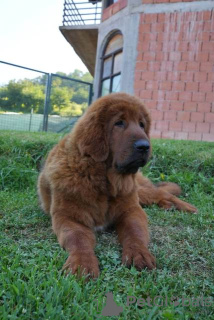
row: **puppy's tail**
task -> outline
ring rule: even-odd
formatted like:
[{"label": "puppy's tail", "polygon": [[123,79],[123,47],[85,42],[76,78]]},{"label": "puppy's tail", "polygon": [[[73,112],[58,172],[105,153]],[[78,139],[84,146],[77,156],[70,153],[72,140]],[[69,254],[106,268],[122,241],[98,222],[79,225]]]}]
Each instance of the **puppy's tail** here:
[{"label": "puppy's tail", "polygon": [[168,192],[173,195],[178,196],[181,194],[181,189],[177,184],[169,182],[161,182],[156,184],[156,187],[160,188],[160,189]]}]

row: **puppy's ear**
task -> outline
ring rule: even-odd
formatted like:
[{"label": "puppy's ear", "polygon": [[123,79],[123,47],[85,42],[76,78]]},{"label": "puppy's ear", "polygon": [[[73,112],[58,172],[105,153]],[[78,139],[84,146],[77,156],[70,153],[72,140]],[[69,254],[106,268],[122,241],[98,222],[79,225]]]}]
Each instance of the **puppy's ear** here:
[{"label": "puppy's ear", "polygon": [[106,160],[108,156],[109,152],[109,148],[108,141],[106,123],[103,119],[99,119],[99,116],[95,113],[90,114],[90,111],[82,120],[79,126],[79,132],[77,142],[79,150],[82,156],[88,155],[92,157],[96,162],[101,162]]}]

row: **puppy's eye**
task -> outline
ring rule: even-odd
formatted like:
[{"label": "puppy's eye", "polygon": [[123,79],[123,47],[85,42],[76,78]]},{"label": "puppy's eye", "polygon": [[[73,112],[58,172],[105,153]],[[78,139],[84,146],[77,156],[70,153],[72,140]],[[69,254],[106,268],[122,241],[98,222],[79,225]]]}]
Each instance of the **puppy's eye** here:
[{"label": "puppy's eye", "polygon": [[120,120],[116,122],[115,125],[116,126],[121,127],[125,127],[125,122],[122,120]]},{"label": "puppy's eye", "polygon": [[144,128],[145,127],[143,122],[141,121],[139,124],[141,128]]}]

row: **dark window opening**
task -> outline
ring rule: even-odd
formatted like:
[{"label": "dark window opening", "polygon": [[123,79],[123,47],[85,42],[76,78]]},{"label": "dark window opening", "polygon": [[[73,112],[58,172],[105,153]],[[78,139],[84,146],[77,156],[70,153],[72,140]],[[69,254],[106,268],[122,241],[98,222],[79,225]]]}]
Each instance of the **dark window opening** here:
[{"label": "dark window opening", "polygon": [[109,93],[118,92],[120,91],[121,83],[121,75],[122,63],[123,43],[123,39],[122,35],[118,33],[110,39],[104,51],[104,54],[102,58],[101,79],[99,95],[102,96],[109,94]]}]

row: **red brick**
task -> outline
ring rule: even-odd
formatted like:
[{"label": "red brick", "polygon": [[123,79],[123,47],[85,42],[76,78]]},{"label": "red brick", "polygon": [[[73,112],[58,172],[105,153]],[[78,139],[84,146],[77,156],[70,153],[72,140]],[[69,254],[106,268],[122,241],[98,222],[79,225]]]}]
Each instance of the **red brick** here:
[{"label": "red brick", "polygon": [[211,111],[211,104],[207,102],[199,102],[198,104],[197,111],[200,112],[206,112],[204,113],[209,112]]},{"label": "red brick", "polygon": [[199,66],[201,65],[197,62],[188,62],[187,65],[187,71],[199,71]]},{"label": "red brick", "polygon": [[213,81],[214,83],[214,72],[210,73],[208,73],[208,81]]},{"label": "red brick", "polygon": [[213,63],[211,62],[202,62],[200,67],[200,71],[211,72],[211,70],[214,71]]},{"label": "red brick", "polygon": [[176,62],[175,60],[173,70],[178,71],[186,71],[187,66],[187,62],[182,61]]},{"label": "red brick", "polygon": [[113,4],[112,13],[115,14],[120,11],[120,2],[117,2]]},{"label": "red brick", "polygon": [[153,52],[147,51],[149,52],[144,52],[143,57],[143,61],[154,61],[155,59],[155,54],[156,56],[155,52]]},{"label": "red brick", "polygon": [[210,131],[210,133],[214,133],[214,124],[211,124]]},{"label": "red brick", "polygon": [[140,25],[139,28],[139,33],[147,33],[151,31],[151,24],[149,23],[144,23]]},{"label": "red brick", "polygon": [[173,62],[171,61],[162,61],[164,62],[160,62],[160,70],[163,71],[172,71],[173,69]]},{"label": "red brick", "polygon": [[189,102],[185,102],[184,105],[184,111],[196,111],[197,109],[197,103],[196,102],[192,102],[188,101]]},{"label": "red brick", "polygon": [[192,71],[188,71],[184,72],[181,72],[180,75],[180,80],[183,81],[193,81],[194,72]]},{"label": "red brick", "polygon": [[181,59],[181,53],[179,52],[170,52],[169,55],[169,60],[172,61],[180,61]]},{"label": "red brick", "polygon": [[[138,44],[137,48],[138,52],[142,52],[150,50],[149,49],[149,42],[150,41],[146,42],[143,40],[138,39],[140,40],[138,43]],[[141,36],[142,35],[139,35],[139,39]]]},{"label": "red brick", "polygon": [[210,62],[214,62],[214,53],[209,53],[209,60]]},{"label": "red brick", "polygon": [[161,22],[157,23],[152,23],[151,26],[151,31],[154,32],[163,32],[164,30],[164,23],[159,23]]},{"label": "red brick", "polygon": [[207,72],[195,72],[194,75],[194,81],[205,82],[207,81],[207,76],[208,76]]},{"label": "red brick", "polygon": [[151,99],[152,97],[152,90],[141,90],[140,94],[140,98],[145,99]]},{"label": "red brick", "polygon": [[200,51],[202,48],[201,40],[203,43],[203,41],[206,42],[210,41],[211,35],[211,33],[209,32],[203,32],[202,30],[200,31],[196,34],[196,42],[197,40],[200,41]]},{"label": "red brick", "polygon": [[212,82],[207,82],[205,83],[200,83],[199,86],[199,91],[202,92],[212,92],[213,90],[214,83]]},{"label": "red brick", "polygon": [[161,131],[156,130],[152,130],[150,134],[151,137],[154,138],[161,138]]},{"label": "red brick", "polygon": [[143,41],[150,41],[148,42],[152,41],[156,41],[157,37],[157,33],[153,33],[149,32],[151,33],[143,33]]},{"label": "red brick", "polygon": [[136,63],[136,70],[138,71],[142,71],[140,70],[144,71],[148,70],[147,66],[147,62],[139,61]]},{"label": "red brick", "polygon": [[156,51],[154,52],[158,51],[161,51],[162,49],[162,43],[155,41],[151,41],[150,43],[149,50],[153,52]]},{"label": "red brick", "polygon": [[153,93],[152,99],[159,101],[165,100],[165,92],[160,90],[154,90]]},{"label": "red brick", "polygon": [[182,130],[182,122],[175,121],[171,121],[169,125],[169,130],[174,131],[178,131],[178,132]]},{"label": "red brick", "polygon": [[189,41],[178,41],[180,42],[176,42],[175,48],[175,52],[176,51],[186,52],[188,49]]},{"label": "red brick", "polygon": [[164,113],[162,111],[158,110],[151,110],[151,117],[153,121],[156,120],[161,121],[159,120],[163,120],[163,117]]},{"label": "red brick", "polygon": [[157,110],[159,110],[166,111],[170,109],[170,101],[166,101],[162,100],[164,101],[158,101],[157,104]]},{"label": "red brick", "polygon": [[169,53],[165,52],[157,52],[156,55],[156,60],[159,61],[167,61],[169,56]]},{"label": "red brick", "polygon": [[148,71],[144,71],[146,72],[142,71],[141,79],[144,80],[153,80],[154,78],[154,72]]},{"label": "red brick", "polygon": [[183,122],[183,127],[182,131],[185,132],[195,132],[196,124],[191,122]]},{"label": "red brick", "polygon": [[200,133],[189,133],[188,138],[190,140],[201,141],[202,139],[202,134]]},{"label": "red brick", "polygon": [[181,101],[172,101],[170,104],[170,109],[173,110],[182,111],[183,109],[183,104],[185,104]]},{"label": "red brick", "polygon": [[182,140],[187,140],[188,138],[188,133],[184,132],[176,132],[175,135],[175,139]]},{"label": "red brick", "polygon": [[184,91],[185,83],[180,81],[174,81],[172,84],[172,90],[175,91],[182,91],[183,92]]},{"label": "red brick", "polygon": [[173,41],[165,41],[164,43],[163,41],[162,51],[165,52],[170,52],[174,51],[175,47],[175,42]]},{"label": "red brick", "polygon": [[[203,42],[202,41],[198,41],[194,39],[195,40],[190,41],[188,49],[189,53],[193,52],[196,53],[202,51],[202,46]],[[197,35],[198,34],[195,34],[195,39]]]},{"label": "red brick", "polygon": [[159,15],[155,14],[145,14],[144,21],[147,23],[156,23],[157,21],[157,16]]},{"label": "red brick", "polygon": [[210,124],[208,123],[202,123],[198,122],[196,125],[196,132],[205,133],[209,133],[210,129]]},{"label": "red brick", "polygon": [[177,112],[177,121],[186,121],[186,122],[190,121],[190,112],[184,111],[180,111],[182,112]]},{"label": "red brick", "polygon": [[169,121],[158,121],[156,124],[156,130],[165,131],[167,131],[169,127]]},{"label": "red brick", "polygon": [[184,61],[194,61],[195,56],[195,52],[183,52],[181,56],[181,60]]},{"label": "red brick", "polygon": [[127,0],[120,0],[119,2],[120,6],[120,10],[126,7],[127,5]]},{"label": "red brick", "polygon": [[204,113],[198,112],[192,112],[191,115],[191,122],[203,122],[204,120]]},{"label": "red brick", "polygon": [[179,81],[180,79],[181,73],[179,72],[174,71],[172,72],[167,72],[167,80],[172,81]]},{"label": "red brick", "polygon": [[163,32],[159,32],[158,34],[157,32],[157,41],[160,42],[165,42],[169,41],[170,37],[170,33]]},{"label": "red brick", "polygon": [[154,2],[153,0],[144,0],[144,2],[142,3],[146,4],[150,4]]},{"label": "red brick", "polygon": [[161,137],[164,139],[173,139],[175,134],[173,131],[163,131]]},{"label": "red brick", "polygon": [[202,102],[205,101],[205,93],[201,92],[193,92],[192,97],[192,101],[198,102]]},{"label": "red brick", "polygon": [[140,81],[135,81],[135,84],[134,85],[135,89],[145,89],[145,83],[147,83],[143,80],[138,80]]},{"label": "red brick", "polygon": [[135,82],[141,80],[141,71],[135,71],[134,80]]},{"label": "red brick", "polygon": [[164,22],[169,21],[170,15],[166,13],[159,13],[158,16],[158,22]]},{"label": "red brick", "polygon": [[157,101],[153,100],[147,100],[149,101],[145,101],[147,102],[145,103],[147,108],[150,110],[151,109],[156,109]]},{"label": "red brick", "polygon": [[187,82],[185,88],[186,91],[192,91],[190,92],[194,91],[197,92],[199,87],[199,83],[197,82]]},{"label": "red brick", "polygon": [[210,20],[211,18],[212,12],[210,11],[200,11],[202,12],[198,12],[197,15],[197,21],[201,20],[205,21],[203,20]]},{"label": "red brick", "polygon": [[166,93],[166,100],[178,100],[178,92],[169,91],[167,92]]},{"label": "red brick", "polygon": [[138,89],[134,89],[134,95],[138,97],[140,97],[140,91],[142,90]]},{"label": "red brick", "polygon": [[190,92],[179,92],[179,101],[189,101],[187,102],[191,101],[192,97],[192,93]]},{"label": "red brick", "polygon": [[208,123],[206,122],[210,123],[214,123],[214,113],[206,113],[205,116],[205,122]]},{"label": "red brick", "polygon": [[207,93],[206,94],[206,102],[210,102],[213,103],[214,101],[214,92],[209,92]]},{"label": "red brick", "polygon": [[214,142],[214,134],[210,134],[212,133],[208,134],[204,133],[202,136],[202,141],[205,141]]},{"label": "red brick", "polygon": [[176,111],[170,111],[172,110],[164,112],[164,120],[166,120],[175,121],[176,119]]},{"label": "red brick", "polygon": [[136,61],[142,61],[143,59],[143,53],[142,52],[138,52],[138,53]]},{"label": "red brick", "polygon": [[146,84],[146,89],[151,90],[158,90],[159,85],[158,81],[147,81]]},{"label": "red brick", "polygon": [[149,61],[148,64],[148,70],[151,71],[159,71],[160,69],[160,62],[156,61]]},{"label": "red brick", "polygon": [[166,80],[167,78],[167,72],[163,71],[158,71],[160,72],[155,72],[154,75],[154,79],[157,80]]},{"label": "red brick", "polygon": [[160,82],[160,90],[166,90],[170,91],[172,88],[172,82],[168,81],[164,81]]},{"label": "red brick", "polygon": [[212,42],[206,42],[204,41],[202,45],[202,51],[206,51],[213,52],[214,50],[214,43]]}]

